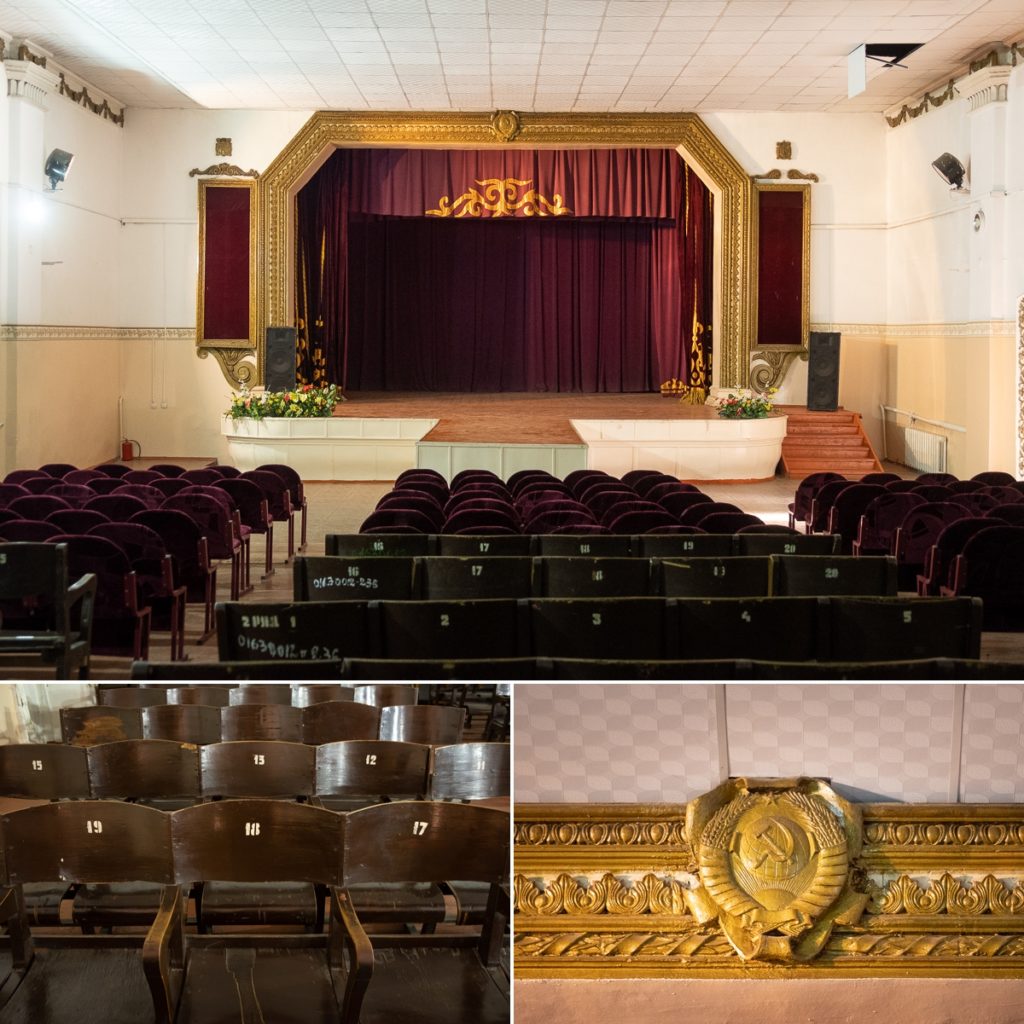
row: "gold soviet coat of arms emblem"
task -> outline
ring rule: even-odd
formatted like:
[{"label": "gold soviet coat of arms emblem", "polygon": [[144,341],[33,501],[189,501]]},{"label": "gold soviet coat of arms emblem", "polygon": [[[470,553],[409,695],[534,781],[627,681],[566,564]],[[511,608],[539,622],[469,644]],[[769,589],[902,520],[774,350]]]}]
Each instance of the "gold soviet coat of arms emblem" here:
[{"label": "gold soviet coat of arms emblem", "polygon": [[702,924],[717,918],[732,947],[746,960],[807,961],[821,951],[836,923],[856,924],[869,898],[853,888],[850,862],[860,852],[861,824],[857,809],[837,795],[824,783],[816,779],[774,780],[736,779],[689,803],[685,827],[697,859],[699,886],[684,893],[689,909]]}]

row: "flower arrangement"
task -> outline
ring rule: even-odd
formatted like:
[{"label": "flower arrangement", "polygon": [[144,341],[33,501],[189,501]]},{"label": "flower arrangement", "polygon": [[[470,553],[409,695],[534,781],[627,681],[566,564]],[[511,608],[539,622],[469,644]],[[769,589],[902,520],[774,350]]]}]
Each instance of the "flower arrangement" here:
[{"label": "flower arrangement", "polygon": [[313,384],[307,384],[290,391],[253,393],[244,388],[232,398],[230,407],[226,414],[233,420],[245,418],[259,419],[274,417],[303,418],[331,416],[342,396],[337,386],[333,384],[320,387]]},{"label": "flower arrangement", "polygon": [[777,388],[771,388],[763,395],[738,396],[731,393],[718,404],[718,415],[724,418],[739,419],[766,418],[775,409],[771,398],[776,392]]}]

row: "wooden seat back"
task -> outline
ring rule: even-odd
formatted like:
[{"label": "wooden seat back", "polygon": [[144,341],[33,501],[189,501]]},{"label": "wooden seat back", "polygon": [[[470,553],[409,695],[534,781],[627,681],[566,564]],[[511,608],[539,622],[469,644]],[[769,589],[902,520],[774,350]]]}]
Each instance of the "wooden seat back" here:
[{"label": "wooden seat back", "polygon": [[430,746],[418,743],[377,740],[354,740],[321,744],[316,749],[316,791],[318,796],[425,796],[429,787]]},{"label": "wooden seat back", "polygon": [[199,753],[196,745],[161,739],[142,739],[100,743],[87,749],[88,776],[91,794],[95,799],[156,799],[182,797],[196,798],[200,795],[199,776]]},{"label": "wooden seat back", "polygon": [[470,742],[438,747],[434,752],[434,765],[431,786],[431,798],[435,800],[473,800],[510,796],[510,743]]},{"label": "wooden seat back", "polygon": [[62,742],[82,746],[127,739],[141,739],[143,735],[143,709],[111,707],[99,705],[60,708]]},{"label": "wooden seat back", "polygon": [[249,797],[290,798],[311,796],[315,791],[315,748],[300,742],[253,740],[223,741],[205,746],[200,753],[200,776],[202,797]]},{"label": "wooden seat back", "polygon": [[251,703],[221,708],[221,738],[226,741],[239,740],[281,740],[293,742],[302,742],[303,709],[277,704],[256,705]]},{"label": "wooden seat back", "polygon": [[142,719],[145,738],[172,740],[183,743],[202,744],[219,742],[221,738],[221,708],[202,705],[160,705],[142,709]]},{"label": "wooden seat back", "polygon": [[732,556],[724,558],[711,558],[665,559],[657,561],[660,590],[665,596],[710,597],[756,597],[769,595],[771,584],[771,560],[764,556]]},{"label": "wooden seat back", "polygon": [[[375,740],[378,735],[380,713],[378,707],[357,701],[329,701],[311,705],[302,709],[302,734],[304,742],[315,745],[346,740]],[[357,686],[356,693],[362,688]]]},{"label": "wooden seat back", "polygon": [[295,559],[293,573],[293,596],[296,601],[322,601],[388,599],[410,599],[418,595],[414,590],[414,562],[412,556],[300,556]]},{"label": "wooden seat back", "polygon": [[54,800],[59,799],[83,799],[91,796],[86,750],[80,747],[62,744],[28,743],[0,746],[0,797]]},{"label": "wooden seat back", "polygon": [[379,736],[381,740],[412,742],[437,746],[461,741],[466,714],[464,708],[423,705],[404,704],[403,705],[381,707],[380,729]]},{"label": "wooden seat back", "polygon": [[787,596],[832,596],[855,595],[896,596],[897,591],[897,566],[895,558],[886,556],[854,556],[776,555],[771,557],[772,569],[772,594]]}]

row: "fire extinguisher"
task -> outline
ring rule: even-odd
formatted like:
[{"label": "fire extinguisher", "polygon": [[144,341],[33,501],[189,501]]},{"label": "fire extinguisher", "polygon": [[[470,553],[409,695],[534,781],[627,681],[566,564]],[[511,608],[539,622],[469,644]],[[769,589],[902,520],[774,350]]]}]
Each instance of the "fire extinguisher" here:
[{"label": "fire extinguisher", "polygon": [[141,457],[141,446],[138,441],[131,440],[124,438],[121,443],[121,462],[130,462],[136,457]]}]

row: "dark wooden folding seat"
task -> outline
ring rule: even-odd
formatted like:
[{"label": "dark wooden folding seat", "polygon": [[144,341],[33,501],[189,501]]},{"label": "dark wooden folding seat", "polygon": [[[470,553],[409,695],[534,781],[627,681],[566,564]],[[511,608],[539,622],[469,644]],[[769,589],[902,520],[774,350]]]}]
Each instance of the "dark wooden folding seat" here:
[{"label": "dark wooden folding seat", "polygon": [[1019,632],[1024,630],[1024,526],[994,525],[980,531],[969,538],[951,566],[948,586],[941,587],[940,594],[981,598],[984,605],[984,626],[986,630]]},{"label": "dark wooden folding seat", "polygon": [[214,707],[223,707],[229,705],[230,688],[211,685],[168,687],[167,694],[167,704],[189,705],[196,704]]},{"label": "dark wooden folding seat", "polygon": [[202,705],[167,705],[151,706],[142,710],[143,735],[148,739],[162,739],[199,745],[221,741],[221,708]]},{"label": "dark wooden folding seat", "polygon": [[348,700],[321,702],[302,708],[302,741],[308,744],[316,745],[347,740],[374,740],[378,737],[380,712],[378,708],[369,704]]},{"label": "dark wooden folding seat", "polygon": [[[177,876],[182,882],[201,881],[246,885],[261,900],[279,886],[300,883],[310,892],[314,886],[335,887],[340,879],[343,817],[325,809],[283,800],[241,799],[216,801],[181,810],[170,816]],[[343,966],[334,960],[336,945],[325,936],[296,936],[265,932],[244,937],[197,936],[188,940],[178,998],[172,1008],[176,1024],[214,1024],[231,1020],[272,1021],[276,1024],[336,1024],[340,1019],[331,968]],[[158,918],[154,930],[162,937],[157,952],[167,955],[179,938],[184,924],[184,903],[177,902]]]},{"label": "dark wooden folding seat", "polygon": [[367,656],[377,653],[377,639],[365,603],[353,601],[306,601],[293,603],[217,603],[216,608],[219,659],[223,661],[248,660],[338,660],[347,656]]},{"label": "dark wooden folding seat", "polygon": [[681,598],[676,600],[674,630],[678,634],[679,656],[710,660],[725,659],[796,661],[816,660],[822,647],[819,599],[804,597],[771,597],[767,598]]},{"label": "dark wooden folding seat", "polygon": [[370,556],[414,556],[431,554],[435,552],[436,536],[416,533],[400,534],[358,534],[326,534],[325,539],[325,553],[329,556],[363,557]]},{"label": "dark wooden folding seat", "polygon": [[603,534],[599,535],[561,534],[546,534],[538,537],[538,554],[542,556],[580,557],[627,557],[633,554],[632,538],[626,535]]},{"label": "dark wooden folding seat", "polygon": [[530,596],[534,591],[534,560],[528,556],[469,556],[465,557],[429,556],[418,560],[417,571],[420,595],[427,600],[474,600],[484,598],[517,598]]},{"label": "dark wooden folding seat", "polygon": [[89,746],[94,744],[119,740],[143,738],[143,709],[94,705],[90,706],[60,708],[62,742],[78,746]]},{"label": "dark wooden folding seat", "polygon": [[736,554],[733,536],[726,534],[709,534],[700,532],[698,528],[693,528],[696,532],[692,533],[654,534],[647,534],[637,537],[634,553],[646,558],[707,557],[724,557]]},{"label": "dark wooden folding seat", "polygon": [[[385,799],[425,797],[429,789],[431,749],[427,744],[395,740],[376,739],[338,741],[321,744],[315,748],[316,776],[315,788],[317,800],[330,809],[347,811]],[[442,905],[437,921],[444,917]]]},{"label": "dark wooden folding seat", "polygon": [[39,655],[43,661],[54,666],[57,678],[69,678],[76,669],[81,679],[88,675],[94,609],[97,583],[95,577],[87,575],[69,583],[68,554],[66,545],[42,543],[0,543],[0,655]]},{"label": "dark wooden folding seat", "polygon": [[510,796],[511,747],[509,743],[479,742],[468,742],[442,746],[435,748],[430,791],[431,799],[465,801],[483,800]]},{"label": "dark wooden folding seat", "polygon": [[700,558],[658,560],[655,565],[655,578],[658,592],[668,597],[767,597],[771,591],[771,562],[768,556],[730,556],[723,558],[704,557]]},{"label": "dark wooden folding seat", "polygon": [[359,703],[370,705],[379,708],[409,704],[415,705],[418,700],[419,688],[414,685],[381,683],[358,685],[355,688],[354,700]]},{"label": "dark wooden folding seat", "polygon": [[[92,796],[97,799],[121,799],[144,803],[165,811],[194,804],[200,797],[198,749],[194,745],[159,739],[142,739],[102,743],[87,748],[88,771]],[[153,883],[133,881],[114,884],[83,884],[75,888],[71,921],[87,931],[96,927],[147,926],[153,921],[161,902],[162,887]]]},{"label": "dark wooden folding seat", "polygon": [[535,599],[522,603],[530,616],[530,635],[532,651],[535,656],[553,658],[661,658],[670,656],[674,632],[668,628],[669,603],[665,599],[649,597],[621,598]]},{"label": "dark wooden folding seat", "polygon": [[254,704],[264,705],[277,704],[288,706],[292,706],[292,690],[289,684],[265,684],[240,685],[229,690],[229,705]]},{"label": "dark wooden folding seat", "polygon": [[167,688],[159,686],[113,685],[98,686],[97,701],[100,705],[130,708],[140,708],[167,703]]},{"label": "dark wooden folding seat", "polygon": [[221,709],[221,737],[224,741],[237,740],[283,740],[302,743],[303,719],[303,709],[275,704],[262,705],[244,704]]},{"label": "dark wooden folding seat", "polygon": [[408,704],[381,707],[379,734],[380,740],[392,740],[440,746],[461,741],[466,718],[465,708]]},{"label": "dark wooden folding seat", "polygon": [[490,659],[346,659],[344,666],[344,677],[351,680],[384,680],[396,678],[422,680],[462,679],[475,681],[490,680],[535,679],[535,660],[531,657]]},{"label": "dark wooden folding seat", "polygon": [[485,535],[475,534],[466,535],[456,534],[445,534],[438,537],[438,548],[436,554],[440,556],[457,557],[488,556],[527,556],[533,554],[533,536],[518,534]]},{"label": "dark wooden folding seat", "polygon": [[685,680],[729,680],[749,678],[748,669],[750,662],[730,659],[646,660],[538,659],[538,678],[558,680],[634,680],[638,681]]},{"label": "dark wooden folding seat", "polygon": [[862,598],[829,598],[827,605],[828,661],[884,661],[942,657],[955,658],[980,658],[982,619],[982,602],[976,598]]},{"label": "dark wooden folding seat", "polygon": [[895,558],[883,556],[854,557],[850,556],[772,555],[772,594],[787,596],[835,596],[850,595],[895,596],[897,592],[897,567]]},{"label": "dark wooden folding seat", "polygon": [[[450,803],[409,801],[379,804],[351,812],[344,820],[343,880],[346,887],[362,884],[439,881],[455,878],[489,884],[487,907],[479,935],[374,935],[372,940],[361,924],[348,889],[338,894],[336,913],[355,965],[346,990],[343,1019],[354,1024],[389,1024],[408,1016],[408,1008],[415,1004],[419,1021],[469,1020],[477,1024],[504,1024],[510,1017],[508,977],[499,965],[508,901],[500,889],[508,870],[508,815],[495,809]],[[387,949],[374,955],[374,944]]]},{"label": "dark wooden folding seat", "polygon": [[310,798],[315,792],[315,747],[301,742],[275,740],[226,741],[204,746],[200,753],[200,776],[202,796],[207,799],[254,797],[286,799]]},{"label": "dark wooden folding seat", "polygon": [[571,557],[547,556],[536,559],[535,575],[537,596],[561,598],[592,597],[644,597],[656,593],[656,586],[651,577],[651,563],[649,559],[629,557]]},{"label": "dark wooden folding seat", "polygon": [[292,684],[292,706],[303,708],[314,704],[332,701],[354,701],[354,687],[337,684],[323,684]]},{"label": "dark wooden folding seat", "polygon": [[517,603],[513,600],[485,599],[474,601],[454,601],[384,602],[379,605],[383,656],[390,658],[457,658],[514,657],[520,655]]},{"label": "dark wooden folding seat", "polygon": [[[434,764],[431,783],[431,799],[469,802],[508,798],[510,794],[510,743],[471,742],[439,747],[434,750]],[[442,887],[455,898],[457,910],[457,924],[482,924],[485,916],[488,891],[487,886],[480,883],[445,881]]]},{"label": "dark wooden folding seat", "polygon": [[736,554],[747,556],[781,554],[833,555],[839,553],[840,538],[836,535],[824,534],[811,535],[788,531],[784,533],[764,532],[756,530],[740,530],[735,536]]},{"label": "dark wooden folding seat", "polygon": [[143,1021],[171,1024],[169,977],[156,960],[144,964],[150,949],[138,938],[111,942],[109,937],[35,934],[18,892],[27,884],[45,882],[109,884],[135,881],[160,887],[163,907],[184,899],[174,883],[169,814],[146,806],[116,801],[86,800],[47,804],[18,810],[0,818],[6,888],[0,898],[0,918],[10,938],[14,970],[3,991],[7,999],[0,1013],[5,1024],[75,1024],[85,1021],[102,1021],[106,1024],[138,1024]]},{"label": "dark wooden folding seat", "polygon": [[388,599],[409,600],[419,595],[414,592],[414,560],[409,556],[297,556],[293,565],[293,596],[296,601],[314,600],[318,601]]}]

